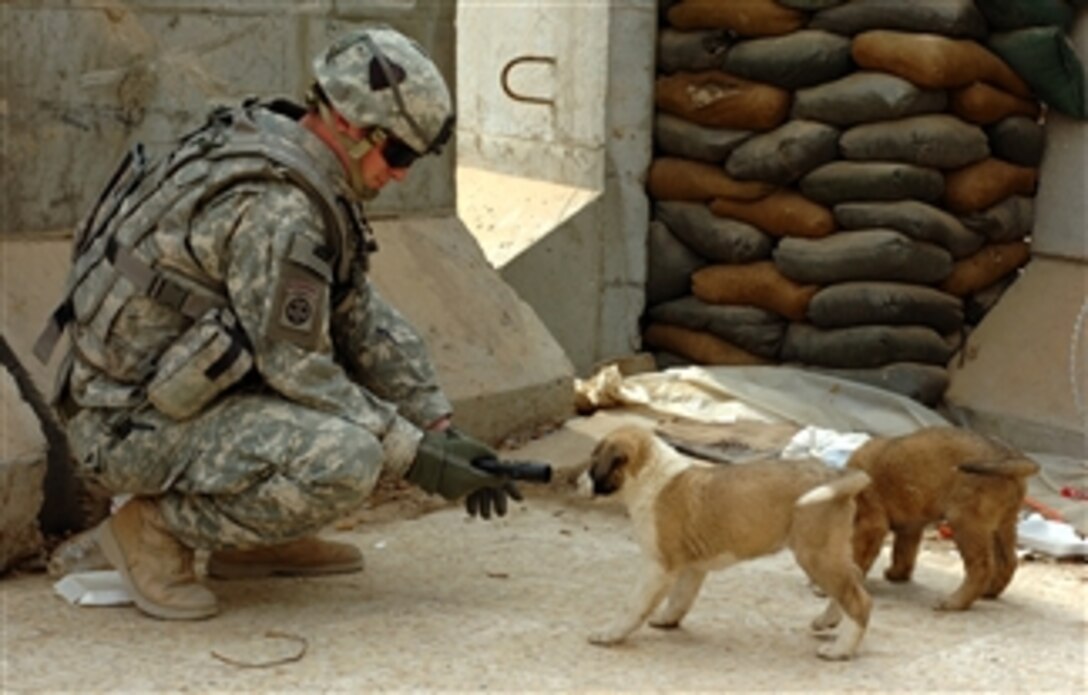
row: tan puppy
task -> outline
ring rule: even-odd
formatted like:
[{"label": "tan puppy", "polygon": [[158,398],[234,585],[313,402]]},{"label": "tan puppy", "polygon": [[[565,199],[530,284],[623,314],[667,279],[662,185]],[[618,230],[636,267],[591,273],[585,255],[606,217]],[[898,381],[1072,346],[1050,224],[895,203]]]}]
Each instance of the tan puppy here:
[{"label": "tan puppy", "polygon": [[1020,507],[1026,494],[1027,478],[1040,470],[1036,463],[975,433],[950,427],[930,427],[905,436],[870,440],[853,454],[847,466],[867,472],[874,482],[857,497],[857,514],[854,541],[855,561],[865,574],[870,569],[889,530],[894,533],[893,559],[884,576],[895,583],[910,580],[924,529],[931,523],[946,520],[954,532],[954,541],[962,557],[966,575],[958,589],[935,607],[942,610],[966,610],[978,597],[995,598],[1006,588],[1016,570],[1016,529]]},{"label": "tan puppy", "polygon": [[869,483],[868,477],[855,471],[844,474],[815,461],[765,461],[734,465],[713,465],[685,457],[643,427],[625,426],[610,433],[595,446],[587,474],[596,495],[619,494],[626,505],[647,564],[628,610],[614,625],[589,637],[592,644],[617,644],[639,627],[667,596],[667,602],[650,624],[659,628],[676,628],[691,607],[708,571],[789,548],[808,576],[832,598],[825,612],[811,623],[814,630],[833,629],[845,611],[851,623],[834,642],[823,646],[818,653],[823,658],[841,660],[853,656],[866,630],[872,601],[862,585],[862,575],[852,561],[850,541],[854,516],[853,496]]}]

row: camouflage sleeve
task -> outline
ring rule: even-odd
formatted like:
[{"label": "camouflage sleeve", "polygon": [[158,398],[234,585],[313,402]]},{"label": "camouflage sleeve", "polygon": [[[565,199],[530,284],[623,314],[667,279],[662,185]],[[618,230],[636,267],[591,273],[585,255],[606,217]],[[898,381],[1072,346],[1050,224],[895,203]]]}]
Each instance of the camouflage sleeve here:
[{"label": "camouflage sleeve", "polygon": [[359,382],[383,398],[397,404],[400,412],[421,428],[451,414],[451,405],[442,391],[423,339],[411,324],[391,305],[384,299],[359,268],[355,270],[350,289],[334,310],[333,338],[341,355]]},{"label": "camouflage sleeve", "polygon": [[253,348],[255,366],[266,383],[283,397],[358,424],[380,439],[387,453],[386,467],[402,474],[410,464],[422,432],[398,413],[396,406],[352,380],[334,356],[330,332],[331,271],[322,251],[326,242],[321,231],[321,217],[303,192],[288,184],[257,184],[224,196],[194,221],[189,240],[202,264],[224,282],[233,309]]}]

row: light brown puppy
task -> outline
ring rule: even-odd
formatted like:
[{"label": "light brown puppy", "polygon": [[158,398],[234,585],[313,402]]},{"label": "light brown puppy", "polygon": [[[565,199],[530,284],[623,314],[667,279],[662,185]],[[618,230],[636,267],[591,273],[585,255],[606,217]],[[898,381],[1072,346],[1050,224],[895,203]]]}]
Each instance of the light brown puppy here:
[{"label": "light brown puppy", "polygon": [[1016,528],[1020,509],[1026,493],[1027,478],[1040,470],[1037,464],[1021,454],[971,432],[950,427],[930,427],[902,437],[870,439],[853,454],[847,466],[868,473],[873,483],[858,496],[854,543],[855,561],[865,574],[870,569],[889,530],[894,533],[892,562],[884,576],[895,583],[910,580],[924,530],[928,525],[945,519],[951,528],[966,571],[962,585],[935,607],[941,610],[966,610],[978,597],[995,598],[1006,588],[1016,570]]},{"label": "light brown puppy", "polygon": [[676,628],[689,611],[708,571],[789,548],[804,571],[831,599],[825,612],[812,622],[813,630],[833,629],[845,611],[850,621],[834,642],[822,646],[817,654],[825,659],[851,659],[864,635],[872,603],[850,554],[854,509],[853,496],[870,482],[864,473],[836,471],[817,461],[764,461],[733,465],[714,465],[684,456],[644,428],[626,425],[608,434],[594,449],[587,474],[595,495],[618,494],[624,501],[647,562],[630,606],[615,624],[588,637],[593,644],[608,645],[621,642],[648,619],[667,596],[667,602],[650,623],[657,628]]}]

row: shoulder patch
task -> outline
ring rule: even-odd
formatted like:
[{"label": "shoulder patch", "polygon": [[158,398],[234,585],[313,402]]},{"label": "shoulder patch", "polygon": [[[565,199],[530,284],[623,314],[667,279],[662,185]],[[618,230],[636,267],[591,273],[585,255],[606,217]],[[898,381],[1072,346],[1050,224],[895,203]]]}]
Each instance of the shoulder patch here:
[{"label": "shoulder patch", "polygon": [[323,278],[306,268],[290,262],[283,262],[281,268],[281,279],[275,293],[272,315],[268,332],[271,338],[285,340],[310,350],[317,349],[321,342],[328,314],[327,310],[329,287]]}]

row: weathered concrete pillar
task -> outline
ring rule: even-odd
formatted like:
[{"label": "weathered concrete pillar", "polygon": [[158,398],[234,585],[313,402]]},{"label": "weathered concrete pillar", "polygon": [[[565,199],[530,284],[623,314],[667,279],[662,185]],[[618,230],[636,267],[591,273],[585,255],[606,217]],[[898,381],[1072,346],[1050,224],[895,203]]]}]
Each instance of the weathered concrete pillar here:
[{"label": "weathered concrete pillar", "polygon": [[11,371],[5,366],[0,366],[0,573],[7,570],[19,561],[35,554],[41,548],[42,538],[38,524],[38,516],[43,500],[43,484],[46,468],[46,443],[36,417],[27,403],[21,398],[19,389]]},{"label": "weathered concrete pillar", "polygon": [[[1023,273],[968,339],[962,364],[957,360],[951,367],[951,384],[944,398],[951,411],[973,427],[995,435],[1026,450],[1049,452],[1084,458],[1088,451],[1088,221],[1088,124],[1052,111],[1046,118],[1047,143],[1035,203],[1036,217],[1032,237],[1032,258]],[[1072,36],[1079,57],[1088,59],[1088,11],[1080,11]]]}]

